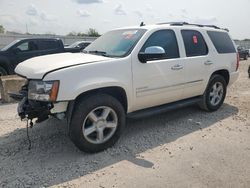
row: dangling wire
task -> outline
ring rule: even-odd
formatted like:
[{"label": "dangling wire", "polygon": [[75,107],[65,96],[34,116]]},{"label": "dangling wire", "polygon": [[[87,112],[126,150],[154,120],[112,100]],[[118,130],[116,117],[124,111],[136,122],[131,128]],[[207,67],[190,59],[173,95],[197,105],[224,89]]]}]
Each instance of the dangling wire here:
[{"label": "dangling wire", "polygon": [[[26,129],[27,135],[27,139],[29,144],[28,149],[29,151],[31,148],[31,141],[29,135],[29,120],[27,119]],[[33,127],[33,123],[31,119],[30,121],[30,127],[32,128]]]}]

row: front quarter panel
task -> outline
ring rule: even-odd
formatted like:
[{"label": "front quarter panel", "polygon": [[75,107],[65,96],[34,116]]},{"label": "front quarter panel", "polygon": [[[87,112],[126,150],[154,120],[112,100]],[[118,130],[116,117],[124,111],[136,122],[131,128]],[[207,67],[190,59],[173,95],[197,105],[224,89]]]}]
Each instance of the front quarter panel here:
[{"label": "front quarter panel", "polygon": [[55,71],[50,73],[45,76],[44,80],[59,80],[60,82],[59,91],[57,101],[68,101],[76,99],[79,95],[87,91],[95,89],[107,87],[116,86],[120,87],[124,89],[127,95],[128,105],[129,109],[132,90],[132,83],[131,64],[130,56],[125,58],[115,59],[110,60],[92,63],[70,67]]}]

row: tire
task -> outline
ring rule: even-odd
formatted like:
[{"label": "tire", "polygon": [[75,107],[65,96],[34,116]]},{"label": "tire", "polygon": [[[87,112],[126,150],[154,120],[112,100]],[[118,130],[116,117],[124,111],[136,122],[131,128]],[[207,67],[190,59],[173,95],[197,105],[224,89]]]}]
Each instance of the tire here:
[{"label": "tire", "polygon": [[244,58],[244,60],[248,60],[248,55],[245,55]]},{"label": "tire", "polygon": [[[227,88],[227,84],[224,78],[220,75],[219,75],[216,74],[211,77],[205,92],[204,93],[202,97],[202,101],[199,104],[200,108],[206,111],[210,112],[217,111],[221,106],[224,102],[224,100],[226,96]],[[215,89],[216,87],[217,89],[217,90]],[[216,99],[217,97],[217,101]]]},{"label": "tire", "polygon": [[125,111],[123,107],[119,101],[115,98],[109,95],[105,94],[94,94],[96,95],[89,96],[82,98],[76,106],[73,113],[71,122],[69,126],[69,135],[74,144],[82,151],[90,153],[100,152],[112,146],[117,142],[120,137],[125,126]]},{"label": "tire", "polygon": [[0,65],[0,76],[3,76],[8,75],[7,71],[2,67]]},{"label": "tire", "polygon": [[249,64],[248,73],[250,79],[250,66]]}]

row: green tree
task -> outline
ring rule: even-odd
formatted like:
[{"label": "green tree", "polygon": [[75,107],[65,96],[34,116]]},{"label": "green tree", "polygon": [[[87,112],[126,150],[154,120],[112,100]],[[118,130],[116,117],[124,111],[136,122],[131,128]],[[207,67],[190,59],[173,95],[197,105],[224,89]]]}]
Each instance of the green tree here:
[{"label": "green tree", "polygon": [[88,36],[95,37],[99,37],[100,35],[96,29],[90,28],[87,33]]},{"label": "green tree", "polygon": [[5,31],[4,27],[1,25],[0,26],[0,33],[4,33]]},{"label": "green tree", "polygon": [[87,34],[79,32],[77,35],[78,36],[82,37],[87,36]]},{"label": "green tree", "polygon": [[69,33],[68,32],[67,36],[76,36],[77,34],[77,33],[73,31]]}]

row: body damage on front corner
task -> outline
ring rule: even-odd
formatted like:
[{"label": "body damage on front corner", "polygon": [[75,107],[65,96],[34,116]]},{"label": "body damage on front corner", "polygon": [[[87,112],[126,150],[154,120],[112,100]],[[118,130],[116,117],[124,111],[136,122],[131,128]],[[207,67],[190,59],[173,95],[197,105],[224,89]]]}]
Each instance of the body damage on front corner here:
[{"label": "body damage on front corner", "polygon": [[50,116],[55,116],[60,119],[63,119],[67,110],[68,101],[61,102],[57,100],[60,84],[60,80],[54,78],[50,80],[46,79],[48,75],[50,75],[63,69],[73,68],[77,69],[77,67],[98,62],[101,62],[110,58],[95,55],[78,53],[79,54],[63,53],[65,54],[60,54],[43,56],[30,59],[21,63],[16,67],[15,71],[18,75],[27,79],[26,83],[19,92],[18,94],[11,94],[11,97],[15,99],[20,101],[18,108],[18,113],[21,119],[37,119],[37,123],[46,120]]},{"label": "body damage on front corner", "polygon": [[26,83],[19,92],[19,94],[12,94],[12,97],[17,100],[21,100],[20,101],[18,105],[18,115],[19,115],[21,119],[28,119],[30,120],[37,119],[36,122],[41,122],[48,119],[50,115],[51,116],[55,116],[59,119],[63,119],[65,116],[65,111],[67,110],[67,106],[68,102],[61,102],[43,101],[33,100],[29,99],[29,81],[28,79]]}]

